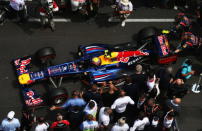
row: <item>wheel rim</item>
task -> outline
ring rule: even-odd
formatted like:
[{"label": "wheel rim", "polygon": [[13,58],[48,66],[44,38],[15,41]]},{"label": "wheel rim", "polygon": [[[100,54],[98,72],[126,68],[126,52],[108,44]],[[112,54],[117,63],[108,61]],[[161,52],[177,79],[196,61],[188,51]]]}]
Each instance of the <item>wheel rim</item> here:
[{"label": "wheel rim", "polygon": [[66,99],[65,97],[59,97],[54,99],[54,103],[58,105],[64,103]]}]

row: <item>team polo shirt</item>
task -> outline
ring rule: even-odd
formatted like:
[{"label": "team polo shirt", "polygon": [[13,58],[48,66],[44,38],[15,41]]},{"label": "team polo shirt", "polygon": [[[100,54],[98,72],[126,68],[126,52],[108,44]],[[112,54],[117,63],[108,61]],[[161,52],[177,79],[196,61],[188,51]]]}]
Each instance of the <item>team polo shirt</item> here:
[{"label": "team polo shirt", "polygon": [[128,105],[129,104],[133,105],[136,103],[128,96],[123,96],[125,97],[121,97],[117,99],[116,99],[111,107],[111,109],[115,109],[117,113],[121,113],[125,112],[127,104]]},{"label": "team polo shirt", "polygon": [[[182,66],[183,67],[181,73],[182,74],[186,74],[192,71],[192,66],[185,63],[183,63]],[[192,75],[191,74],[184,77],[185,79],[189,79]]]}]

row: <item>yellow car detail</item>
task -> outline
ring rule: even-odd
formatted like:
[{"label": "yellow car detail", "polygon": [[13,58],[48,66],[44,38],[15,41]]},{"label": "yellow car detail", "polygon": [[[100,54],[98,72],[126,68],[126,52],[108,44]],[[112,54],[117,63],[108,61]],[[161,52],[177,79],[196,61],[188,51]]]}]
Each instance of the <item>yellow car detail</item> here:
[{"label": "yellow car detail", "polygon": [[30,80],[30,76],[27,72],[26,74],[23,74],[18,77],[19,83],[22,84],[29,84]]}]

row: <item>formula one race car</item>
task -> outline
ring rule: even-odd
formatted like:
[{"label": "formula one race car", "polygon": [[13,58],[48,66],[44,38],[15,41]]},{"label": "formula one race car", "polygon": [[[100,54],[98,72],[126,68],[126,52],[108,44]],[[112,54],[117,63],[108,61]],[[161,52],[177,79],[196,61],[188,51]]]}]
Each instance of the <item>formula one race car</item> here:
[{"label": "formula one race car", "polygon": [[[38,51],[35,56],[37,58],[45,65],[41,70],[32,72],[30,64],[32,63],[33,56],[28,56],[21,58],[15,59],[13,62],[17,73],[18,81],[22,88],[23,96],[27,107],[41,105],[44,101],[41,97],[34,92],[30,87],[33,83],[44,80],[49,79],[55,88],[53,90],[50,94],[53,104],[60,104],[64,102],[67,98],[67,94],[64,89],[59,88],[61,84],[63,77],[69,75],[79,74],[89,78],[89,82],[92,83],[113,80],[123,77],[123,72],[127,70],[132,66],[145,60],[156,60],[156,63],[161,64],[168,64],[177,61],[177,56],[171,54],[166,36],[162,34],[158,35],[155,32],[153,28],[145,28],[139,32],[139,38],[138,44],[131,44],[131,43],[115,45],[114,46],[105,44],[92,44],[88,46],[79,46],[78,52],[79,58],[73,61],[68,62],[61,64],[55,65],[51,65],[52,58],[55,58],[56,54],[53,48],[49,47],[43,48]],[[54,79],[55,77],[59,78],[59,84],[54,83]],[[141,45],[143,45],[139,48],[136,48]]]}]

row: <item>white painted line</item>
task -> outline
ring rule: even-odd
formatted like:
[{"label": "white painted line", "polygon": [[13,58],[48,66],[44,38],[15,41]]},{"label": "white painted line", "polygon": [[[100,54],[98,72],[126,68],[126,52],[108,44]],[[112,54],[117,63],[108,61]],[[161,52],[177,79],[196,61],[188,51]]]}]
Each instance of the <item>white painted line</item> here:
[{"label": "white painted line", "polygon": [[[53,18],[54,22],[71,22],[71,19],[59,18],[54,18],[54,20]],[[31,18],[27,20],[30,22],[40,22],[40,19],[38,18]]]},{"label": "white painted line", "polygon": [[[173,22],[176,20],[174,19],[127,19],[126,22]],[[109,20],[108,18],[108,22],[119,22],[122,20],[118,19],[113,19]]]}]

